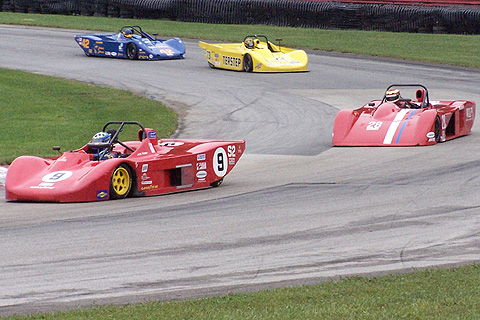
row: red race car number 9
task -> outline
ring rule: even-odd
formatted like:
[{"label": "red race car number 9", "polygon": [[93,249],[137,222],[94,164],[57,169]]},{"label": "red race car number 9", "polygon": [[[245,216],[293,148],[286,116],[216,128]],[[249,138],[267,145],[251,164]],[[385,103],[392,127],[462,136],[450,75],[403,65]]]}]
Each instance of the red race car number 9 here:
[{"label": "red race car number 9", "polygon": [[44,176],[42,179],[43,182],[57,182],[65,180],[71,177],[74,174],[70,171],[55,171]]},{"label": "red race car number 9", "polygon": [[213,166],[215,174],[219,177],[223,177],[227,173],[228,165],[228,160],[226,152],[222,147],[218,147],[215,151],[213,158]]}]

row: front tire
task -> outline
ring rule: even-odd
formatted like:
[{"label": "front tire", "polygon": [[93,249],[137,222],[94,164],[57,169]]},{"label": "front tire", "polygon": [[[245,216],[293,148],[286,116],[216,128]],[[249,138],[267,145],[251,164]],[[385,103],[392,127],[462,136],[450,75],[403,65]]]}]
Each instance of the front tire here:
[{"label": "front tire", "polygon": [[211,184],[212,187],[217,187],[221,185],[223,181],[223,178],[220,178],[222,179],[216,181],[212,183]]},{"label": "front tire", "polygon": [[128,59],[133,60],[137,59],[138,53],[137,46],[133,43],[132,42],[128,44],[126,50],[126,54]]},{"label": "front tire", "polygon": [[250,54],[245,54],[243,64],[243,70],[246,72],[252,72],[253,70],[253,60]]},{"label": "front tire", "polygon": [[112,174],[110,181],[110,199],[121,199],[125,198],[129,195],[132,188],[132,176],[131,171],[128,165],[124,164],[121,164],[115,168]]}]

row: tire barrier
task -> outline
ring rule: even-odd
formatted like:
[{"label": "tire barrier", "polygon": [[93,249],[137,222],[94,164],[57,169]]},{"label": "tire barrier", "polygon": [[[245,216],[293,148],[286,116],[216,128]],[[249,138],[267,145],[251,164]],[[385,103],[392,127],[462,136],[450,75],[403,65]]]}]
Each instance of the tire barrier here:
[{"label": "tire barrier", "polygon": [[197,22],[223,24],[262,24],[280,26],[337,29],[349,29],[406,32],[480,34],[480,6],[432,6],[348,3],[335,1],[256,0],[0,0],[0,10],[14,12],[98,16],[144,19],[166,19],[189,22]]}]

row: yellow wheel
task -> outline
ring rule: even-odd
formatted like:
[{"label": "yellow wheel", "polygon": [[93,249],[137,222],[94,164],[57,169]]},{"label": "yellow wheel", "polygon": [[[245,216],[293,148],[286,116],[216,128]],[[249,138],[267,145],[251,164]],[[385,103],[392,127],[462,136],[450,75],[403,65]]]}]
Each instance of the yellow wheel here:
[{"label": "yellow wheel", "polygon": [[122,164],[115,168],[112,174],[111,178],[110,189],[110,195],[112,199],[120,199],[125,198],[129,195],[132,185],[132,180],[131,173],[129,168],[126,164]]}]

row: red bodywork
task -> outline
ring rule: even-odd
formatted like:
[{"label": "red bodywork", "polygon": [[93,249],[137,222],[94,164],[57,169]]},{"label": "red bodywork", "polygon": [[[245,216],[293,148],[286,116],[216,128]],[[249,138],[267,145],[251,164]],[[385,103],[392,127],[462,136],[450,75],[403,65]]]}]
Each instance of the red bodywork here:
[{"label": "red bodywork", "polygon": [[474,122],[476,104],[472,101],[430,101],[424,104],[423,91],[418,92],[418,105],[425,107],[415,108],[400,108],[396,104],[382,100],[374,100],[360,108],[355,110],[341,110],[337,115],[334,122],[332,142],[333,146],[405,146],[428,145],[453,139],[470,133]]},{"label": "red bodywork", "polygon": [[122,156],[102,161],[93,160],[94,155],[90,153],[87,145],[80,149],[63,153],[59,158],[52,160],[24,155],[14,160],[7,172],[5,186],[7,200],[49,202],[78,202],[104,200],[111,198],[112,172],[122,164],[126,164],[132,174],[132,188],[128,196],[147,196],[217,186],[236,164],[245,150],[245,140],[222,141],[200,140],[157,140],[155,130],[146,128],[146,138],[141,141],[127,141],[122,143],[135,151],[132,152],[120,144],[115,144],[112,151]]}]

